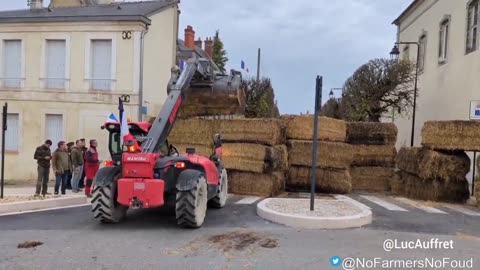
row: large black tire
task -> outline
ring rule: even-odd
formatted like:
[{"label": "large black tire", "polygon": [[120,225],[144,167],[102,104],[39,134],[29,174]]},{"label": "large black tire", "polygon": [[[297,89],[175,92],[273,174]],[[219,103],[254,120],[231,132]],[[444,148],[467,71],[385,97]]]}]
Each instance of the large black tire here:
[{"label": "large black tire", "polygon": [[208,198],[208,192],[206,180],[204,176],[200,174],[197,177],[196,182],[196,186],[190,190],[186,191],[178,191],[176,195],[176,214],[177,224],[183,227],[192,228],[198,228],[203,225],[206,214]]},{"label": "large black tire", "polygon": [[220,179],[219,188],[215,197],[212,198],[209,202],[210,206],[214,207],[215,208],[223,208],[226,204],[226,203],[228,196],[228,177],[227,172],[225,168],[223,168],[222,171]]},{"label": "large black tire", "polygon": [[99,187],[95,187],[92,194],[92,211],[94,215],[94,218],[98,220],[103,223],[117,223],[121,221],[125,218],[128,207],[121,205],[117,203],[117,181],[120,175],[117,175],[112,183],[108,185]]}]

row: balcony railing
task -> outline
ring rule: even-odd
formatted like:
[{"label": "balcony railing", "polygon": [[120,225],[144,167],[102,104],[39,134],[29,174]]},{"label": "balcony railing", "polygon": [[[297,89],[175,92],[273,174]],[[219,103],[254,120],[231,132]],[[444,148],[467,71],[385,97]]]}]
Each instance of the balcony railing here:
[{"label": "balcony railing", "polygon": [[65,89],[65,83],[71,80],[67,78],[40,78],[40,80],[44,82],[45,88],[50,89]]},{"label": "balcony railing", "polygon": [[112,81],[113,82],[117,81],[114,79],[97,79],[99,78],[91,79],[92,78],[84,80],[89,81],[89,88],[92,90],[111,90]]},{"label": "balcony railing", "polygon": [[24,78],[18,78],[4,77],[0,77],[0,81],[2,82],[2,87],[7,88],[21,88],[22,86],[22,82],[26,79]]}]

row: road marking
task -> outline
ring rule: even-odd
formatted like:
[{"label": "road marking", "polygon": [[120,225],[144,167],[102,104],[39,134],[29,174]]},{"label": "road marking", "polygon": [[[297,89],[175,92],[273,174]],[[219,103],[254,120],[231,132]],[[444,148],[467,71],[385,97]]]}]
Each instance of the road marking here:
[{"label": "road marking", "polygon": [[474,216],[480,216],[480,212],[477,212],[460,206],[454,205],[446,205],[444,206],[450,209],[454,210],[467,215]]},{"label": "road marking", "polygon": [[252,204],[261,199],[262,199],[261,197],[249,196],[251,197],[246,197],[236,202],[235,204]]},{"label": "road marking", "polygon": [[379,198],[372,196],[368,196],[362,195],[361,197],[368,200],[389,210],[394,211],[403,211],[407,212],[408,210],[405,209],[389,202],[383,200]]},{"label": "road marking", "polygon": [[32,210],[17,212],[0,214],[0,217],[3,216],[18,215],[32,213],[40,212],[57,210],[64,209],[82,207],[87,206],[91,206],[90,202],[85,204],[73,205],[69,206],[59,207],[48,208],[44,209]]},{"label": "road marking", "polygon": [[438,209],[428,206],[423,205],[419,202],[416,202],[409,199],[405,198],[396,197],[395,199],[399,201],[409,205],[416,208],[420,209],[428,213],[439,214],[448,214],[448,213]]}]

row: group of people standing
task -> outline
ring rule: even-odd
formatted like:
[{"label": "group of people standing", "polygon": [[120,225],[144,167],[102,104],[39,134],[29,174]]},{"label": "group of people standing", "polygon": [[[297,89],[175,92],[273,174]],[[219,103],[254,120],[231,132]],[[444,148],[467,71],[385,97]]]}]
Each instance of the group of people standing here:
[{"label": "group of people standing", "polygon": [[93,180],[98,170],[101,162],[98,158],[97,145],[97,141],[93,139],[89,141],[89,149],[85,145],[85,139],[81,138],[74,143],[72,142],[67,144],[64,140],[57,143],[57,149],[52,153],[50,149],[52,142],[51,140],[46,140],[45,143],[37,148],[34,154],[34,159],[37,160],[38,168],[38,176],[35,196],[40,196],[40,192],[43,196],[52,194],[47,192],[50,172],[51,167],[55,176],[54,194],[58,195],[60,190],[62,195],[65,195],[66,189],[70,189],[75,193],[82,192],[84,187],[86,197],[91,197]]}]

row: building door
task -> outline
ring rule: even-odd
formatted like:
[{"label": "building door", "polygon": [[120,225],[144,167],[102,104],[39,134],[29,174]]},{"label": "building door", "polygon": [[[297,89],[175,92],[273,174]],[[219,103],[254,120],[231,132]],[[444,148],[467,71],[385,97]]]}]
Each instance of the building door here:
[{"label": "building door", "polygon": [[92,52],[91,54],[92,58],[91,62],[92,64],[91,71],[92,69],[92,88],[95,90],[111,90],[111,81],[112,73],[111,75],[112,64],[111,66],[112,58],[112,40],[92,40],[92,46],[91,44]]},{"label": "building door", "polygon": [[4,77],[3,82],[4,80],[4,87],[9,88],[21,88],[21,65],[22,61],[21,52],[21,40],[4,40],[4,61],[3,65]]},{"label": "building door", "polygon": [[46,123],[45,127],[46,139],[50,139],[52,141],[53,145],[53,149],[57,149],[57,143],[62,140],[65,141],[64,134],[63,119],[63,115],[61,114],[47,114],[46,117]]},{"label": "building door", "polygon": [[65,76],[66,54],[66,40],[47,40],[46,53],[46,87],[56,89],[65,89]]}]

